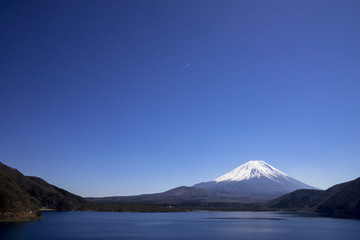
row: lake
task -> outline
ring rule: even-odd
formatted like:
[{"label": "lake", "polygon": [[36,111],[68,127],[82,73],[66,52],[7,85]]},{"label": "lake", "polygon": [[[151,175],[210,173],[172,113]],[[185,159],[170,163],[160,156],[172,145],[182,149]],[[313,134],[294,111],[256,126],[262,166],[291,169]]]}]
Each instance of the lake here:
[{"label": "lake", "polygon": [[102,239],[106,240],[125,239],[134,239],[159,240],[163,239],[210,240],[283,240],[323,239],[330,240],[360,240],[360,221],[358,220],[317,217],[318,216],[273,212],[192,212],[170,213],[134,213],[112,212],[43,212],[43,219],[37,222],[17,223],[0,223],[0,240],[38,240],[45,239],[58,240]]}]

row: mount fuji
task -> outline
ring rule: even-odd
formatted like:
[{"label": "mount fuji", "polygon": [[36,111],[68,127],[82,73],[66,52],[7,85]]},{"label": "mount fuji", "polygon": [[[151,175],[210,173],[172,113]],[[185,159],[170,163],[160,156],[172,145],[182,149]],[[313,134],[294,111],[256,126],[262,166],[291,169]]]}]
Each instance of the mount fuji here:
[{"label": "mount fuji", "polygon": [[219,198],[228,198],[241,200],[245,202],[252,201],[266,201],[298,189],[318,189],[316,188],[301,182],[291,177],[270,165],[264,161],[260,160],[252,160],[215,179],[212,181],[196,184],[192,187],[202,189],[210,193]]},{"label": "mount fuji", "polygon": [[169,205],[176,203],[204,203],[206,207],[210,203],[220,204],[245,203],[261,203],[281,196],[298,189],[318,189],[301,182],[287,175],[261,160],[255,161],[250,161],[219,177],[212,181],[199,183],[191,187],[183,186],[168,190],[164,192],[151,194],[145,194],[134,196],[125,196],[98,198],[88,198],[91,202],[134,203],[145,203]]}]

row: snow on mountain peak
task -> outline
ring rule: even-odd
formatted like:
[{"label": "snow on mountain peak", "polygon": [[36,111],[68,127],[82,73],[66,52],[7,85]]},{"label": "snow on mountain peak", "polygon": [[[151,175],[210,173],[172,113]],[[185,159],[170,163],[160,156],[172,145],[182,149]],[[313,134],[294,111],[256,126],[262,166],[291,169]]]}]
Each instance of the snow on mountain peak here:
[{"label": "snow on mountain peak", "polygon": [[251,160],[244,164],[225,174],[219,177],[214,180],[215,182],[232,181],[239,181],[248,180],[252,178],[256,178],[265,177],[270,179],[276,181],[277,178],[283,178],[287,180],[288,175],[282,172],[268,164],[265,161],[261,160]]}]

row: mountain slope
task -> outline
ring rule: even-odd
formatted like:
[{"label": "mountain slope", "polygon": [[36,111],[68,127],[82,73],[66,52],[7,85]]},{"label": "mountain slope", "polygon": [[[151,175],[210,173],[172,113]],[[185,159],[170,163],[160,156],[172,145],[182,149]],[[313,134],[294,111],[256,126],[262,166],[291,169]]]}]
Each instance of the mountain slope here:
[{"label": "mountain slope", "polygon": [[191,201],[199,201],[210,198],[212,195],[206,191],[202,189],[190,187],[182,186],[160,193],[151,194],[147,194],[132,196],[106,197],[102,198],[86,198],[93,202],[108,202],[129,203],[166,203],[168,204],[176,202]]},{"label": "mountain slope", "polygon": [[10,178],[6,175],[0,171],[0,221],[7,221],[15,219],[20,220],[36,220],[40,218],[40,213],[38,210],[40,204],[35,198],[31,197],[28,193],[23,190]]},{"label": "mountain slope", "polygon": [[5,175],[13,182],[22,190],[37,200],[39,207],[44,208],[59,210],[79,210],[86,209],[89,204],[87,200],[81,197],[59,188],[48,183],[40,178],[36,177],[31,177],[25,176],[17,170],[0,163],[0,172]]},{"label": "mountain slope", "polygon": [[335,185],[324,191],[322,190],[298,190],[280,197],[269,202],[269,206],[274,208],[287,209],[306,210],[329,214],[333,216],[346,217],[351,217],[360,218],[360,178],[355,179],[355,180]]},{"label": "mountain slope", "polygon": [[257,161],[250,161],[219,177],[212,181],[196,184],[192,187],[201,188],[219,197],[237,198],[241,199],[245,202],[266,201],[298,189],[316,189],[291,177],[280,171],[263,161],[259,160]]},{"label": "mountain slope", "polygon": [[269,206],[274,208],[295,209],[311,209],[317,205],[318,203],[324,199],[325,195],[323,193],[326,191],[320,190],[304,189],[300,189],[284,195],[269,202]]},{"label": "mountain slope", "polygon": [[334,191],[334,187],[337,190],[323,201],[316,206],[316,211],[321,212],[329,213],[336,216],[351,216],[355,217],[360,218],[360,178],[355,179],[355,180],[341,184],[340,186],[335,186],[325,191]]}]

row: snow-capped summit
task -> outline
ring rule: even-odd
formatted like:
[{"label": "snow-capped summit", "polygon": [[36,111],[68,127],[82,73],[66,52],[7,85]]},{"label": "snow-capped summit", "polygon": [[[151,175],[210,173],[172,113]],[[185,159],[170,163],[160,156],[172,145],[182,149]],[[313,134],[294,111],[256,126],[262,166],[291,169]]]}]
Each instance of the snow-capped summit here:
[{"label": "snow-capped summit", "polygon": [[225,174],[219,177],[214,180],[215,182],[232,181],[239,181],[248,180],[252,178],[256,178],[265,177],[275,181],[279,181],[276,179],[281,178],[287,180],[288,175],[282,172],[268,164],[265,161],[261,160],[251,160],[244,164]]}]

